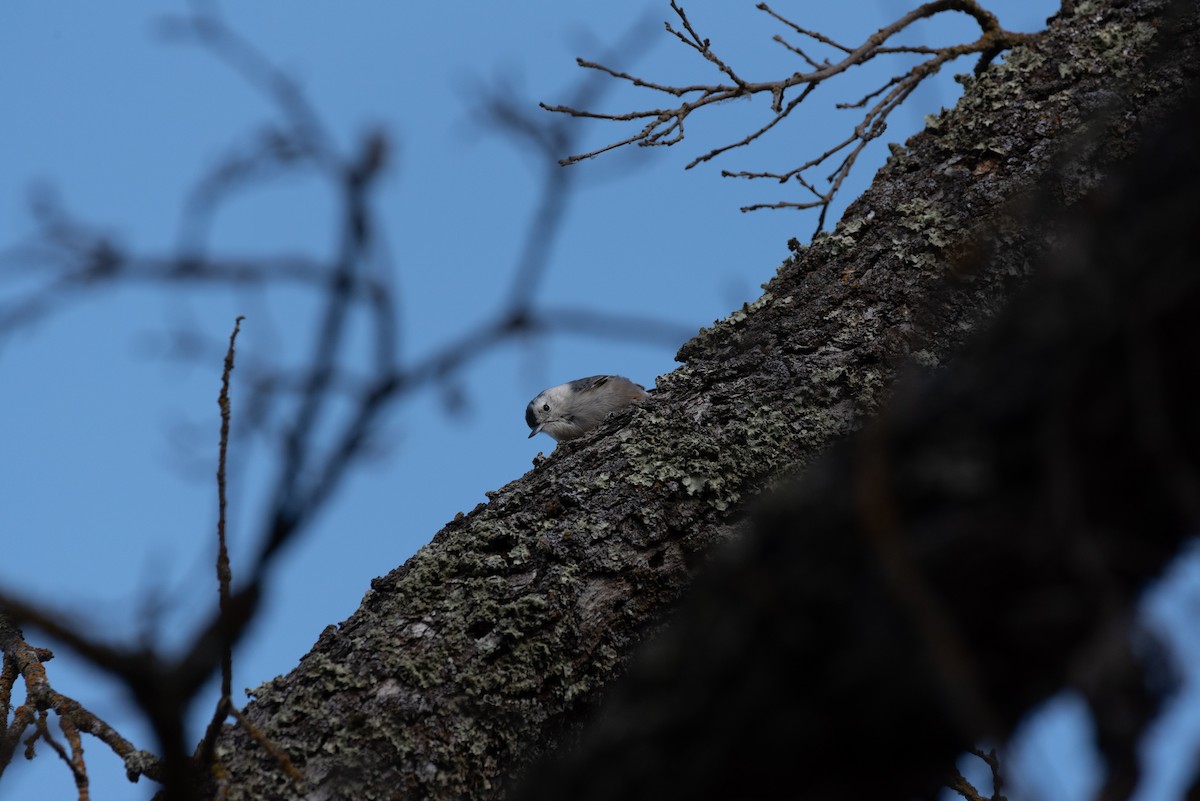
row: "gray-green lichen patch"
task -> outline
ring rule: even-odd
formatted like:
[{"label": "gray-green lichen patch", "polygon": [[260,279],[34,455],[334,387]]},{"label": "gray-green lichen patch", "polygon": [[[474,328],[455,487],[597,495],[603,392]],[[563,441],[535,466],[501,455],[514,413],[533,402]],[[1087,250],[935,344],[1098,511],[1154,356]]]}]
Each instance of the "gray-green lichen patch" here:
[{"label": "gray-green lichen patch", "polygon": [[[904,261],[915,266],[937,267],[941,262],[939,257],[930,258],[928,251],[939,251],[950,245],[954,239],[960,238],[961,232],[956,235],[946,229],[947,216],[940,205],[924,198],[917,198],[896,205],[897,216],[896,221],[899,226],[920,235],[916,241],[893,241],[898,247],[897,255]],[[910,252],[913,247],[919,248],[923,253]]]},{"label": "gray-green lichen patch", "polygon": [[[633,485],[646,487],[675,483],[686,492],[723,512],[743,502],[757,481],[794,463],[800,431],[805,430],[800,415],[790,418],[785,409],[764,405],[739,408],[736,418],[714,428],[686,420],[669,420],[648,415],[639,422],[637,434],[624,442],[621,449],[631,468],[626,480]],[[719,411],[710,408],[708,414],[721,418]]]},{"label": "gray-green lichen patch", "polygon": [[1092,30],[1088,39],[1071,49],[1073,58],[1058,62],[1059,76],[1072,81],[1084,75],[1111,75],[1122,76],[1128,73],[1155,34],[1155,27],[1148,22],[1140,21],[1128,25],[1121,20],[1110,20],[1105,24]]},{"label": "gray-green lichen patch", "polygon": [[745,320],[752,314],[768,305],[773,299],[773,295],[769,292],[765,292],[751,304],[743,304],[742,308],[735,311],[719,322],[715,325],[727,324],[731,325],[739,323]]},{"label": "gray-green lichen patch", "polygon": [[842,257],[852,252],[857,243],[854,237],[848,233],[836,230],[834,233],[823,236],[819,241],[823,249],[830,255],[834,257]]}]

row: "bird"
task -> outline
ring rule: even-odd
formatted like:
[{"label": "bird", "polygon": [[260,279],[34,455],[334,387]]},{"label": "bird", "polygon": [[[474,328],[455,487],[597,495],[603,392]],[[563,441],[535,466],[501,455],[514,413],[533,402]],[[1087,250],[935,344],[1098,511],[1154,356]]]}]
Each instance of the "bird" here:
[{"label": "bird", "polygon": [[575,380],[543,390],[528,404],[525,417],[531,430],[529,438],[543,432],[560,442],[576,438],[596,427],[611,413],[650,396],[644,387],[618,375],[597,375]]}]

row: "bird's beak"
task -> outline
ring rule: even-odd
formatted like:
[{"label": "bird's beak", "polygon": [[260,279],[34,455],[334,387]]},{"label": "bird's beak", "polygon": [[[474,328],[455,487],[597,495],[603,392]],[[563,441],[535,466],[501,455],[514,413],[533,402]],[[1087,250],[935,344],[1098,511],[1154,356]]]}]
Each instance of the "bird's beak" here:
[{"label": "bird's beak", "polygon": [[529,434],[528,438],[531,438],[542,431],[544,424],[540,424],[534,428]]}]

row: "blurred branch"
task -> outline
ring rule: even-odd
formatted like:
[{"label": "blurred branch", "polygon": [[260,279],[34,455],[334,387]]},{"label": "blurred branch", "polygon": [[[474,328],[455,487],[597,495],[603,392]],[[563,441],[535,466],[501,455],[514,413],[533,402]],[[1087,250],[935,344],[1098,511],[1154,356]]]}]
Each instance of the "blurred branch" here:
[{"label": "blurred branch", "polygon": [[165,37],[198,43],[236,72],[238,76],[260,91],[264,98],[276,105],[286,124],[283,142],[295,149],[296,154],[312,160],[315,164],[336,174],[342,165],[319,113],[308,101],[303,91],[290,76],[273,64],[263,53],[226,23],[215,3],[191,0],[192,13],[188,16],[166,17],[159,28]]},{"label": "blurred branch", "polygon": [[[809,69],[777,80],[758,82],[745,79],[711,47],[711,41],[697,33],[682,7],[672,0],[670,4],[684,30],[679,31],[666,21],[665,30],[717,68],[731,83],[676,85],[654,82],[579,57],[577,64],[634,86],[680,99],[678,104],[613,114],[589,111],[583,103],[541,104],[542,109],[575,117],[620,122],[643,122],[642,127],[627,137],[594,150],[567,156],[558,163],[567,166],[631,144],[643,147],[671,146],[685,139],[684,122],[694,111],[730,100],[767,94],[771,99],[772,119],[740,140],[712,149],[688,162],[686,170],[754,142],[790,115],[820,84],[879,55],[899,53],[930,55],[925,61],[894,77],[856,102],[839,104],[838,108],[862,108],[875,99],[849,137],[818,156],[786,172],[722,171],[722,176],[752,179],[768,178],[783,184],[795,179],[813,199],[755,204],[741,208],[743,212],[761,209],[820,209],[816,231],[822,230],[829,207],[865,146],[884,133],[888,116],[911,95],[923,80],[939,71],[943,64],[965,55],[980,54],[975,73],[979,74],[997,54],[1029,39],[1030,35],[1003,30],[995,16],[974,0],[936,0],[922,4],[851,48],[793,23],[762,2],[755,6],[799,35],[840,53],[840,61],[818,60],[801,47],[777,35],[772,39],[802,59]],[[915,22],[949,11],[969,14],[982,32],[976,41],[938,48],[884,45]],[[829,187],[823,191],[804,175],[838,155],[843,156],[825,179]]]},{"label": "blurred branch", "polygon": [[[350,152],[342,153],[300,87],[225,23],[215,4],[193,0],[190,14],[166,20],[161,30],[173,39],[198,44],[260,91],[278,109],[280,120],[231,150],[200,182],[185,203],[176,253],[143,255],[102,230],[77,220],[48,193],[34,198],[35,236],[0,257],[1,277],[17,287],[14,299],[0,307],[0,337],[31,324],[87,292],[139,284],[181,290],[198,285],[231,290],[295,287],[308,291],[318,304],[302,360],[290,365],[275,352],[264,358],[239,353],[239,385],[246,387],[243,413],[232,419],[230,397],[236,327],[224,349],[202,332],[177,332],[175,352],[207,365],[224,353],[218,476],[219,602],[177,655],[163,654],[149,637],[134,647],[101,641],[90,626],[11,594],[0,592],[0,612],[18,623],[34,625],[124,684],[152,727],[161,757],[152,758],[104,730],[134,776],[144,774],[163,782],[166,798],[190,798],[199,773],[219,770],[213,744],[233,709],[232,653],[256,613],[278,556],[305,528],[379,439],[382,422],[402,398],[447,378],[496,346],[533,334],[566,333],[679,344],[693,332],[657,319],[596,310],[539,307],[535,300],[576,181],[553,165],[553,156],[575,140],[569,125],[524,113],[515,102],[496,93],[486,103],[492,118],[549,166],[508,293],[496,311],[462,335],[411,361],[400,360],[398,297],[381,225],[375,219],[372,194],[387,166],[391,145],[383,131],[368,132]],[[240,190],[297,170],[314,171],[336,197],[338,248],[332,259],[288,256],[242,258],[210,253],[209,239],[212,215]],[[259,433],[274,451],[275,474],[251,563],[234,583],[225,544],[226,464],[231,437]],[[186,724],[188,707],[213,674],[221,676],[221,690],[202,744],[193,757]],[[75,731],[102,731],[98,722],[64,717],[67,757],[77,778],[86,782]],[[37,726],[37,737],[62,748],[35,713],[47,706],[24,708],[0,764],[6,764],[23,728]],[[293,778],[297,771],[261,731],[247,730]],[[572,96],[580,103],[595,100],[604,82],[588,79]],[[21,670],[9,681],[9,656],[21,653],[17,639],[4,645],[6,697]],[[353,337],[367,330],[371,355],[363,364]]]},{"label": "blurred branch", "polygon": [[[480,90],[483,110],[494,126],[512,142],[517,149],[529,151],[542,171],[542,186],[538,203],[528,225],[524,243],[517,260],[507,304],[512,312],[526,315],[547,270],[554,243],[569,209],[569,202],[577,185],[577,175],[557,168],[557,160],[562,152],[577,149],[582,132],[566,118],[549,118],[534,111],[536,105],[502,84]],[[605,55],[607,59],[623,61],[633,59],[646,49],[645,27],[640,21],[631,25]],[[585,75],[569,90],[571,105],[585,106],[599,102],[613,85],[598,75]]]}]

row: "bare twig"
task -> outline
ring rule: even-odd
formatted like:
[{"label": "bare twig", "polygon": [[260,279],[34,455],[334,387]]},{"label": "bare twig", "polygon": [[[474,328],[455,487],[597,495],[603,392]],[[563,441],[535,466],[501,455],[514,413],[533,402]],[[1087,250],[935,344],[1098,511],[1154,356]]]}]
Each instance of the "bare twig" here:
[{"label": "bare twig", "polygon": [[260,90],[263,96],[278,107],[288,126],[290,144],[320,167],[335,173],[340,167],[332,141],[319,115],[309,102],[301,89],[289,75],[275,66],[266,56],[225,22],[215,4],[192,0],[192,15],[185,17],[167,17],[160,26],[164,35],[180,39],[197,41],[226,64],[251,85]]},{"label": "bare twig", "polygon": [[[216,564],[219,598],[219,609],[221,617],[227,619],[231,616],[230,588],[232,577],[226,536],[227,488],[227,459],[231,418],[230,383],[235,360],[235,344],[244,317],[238,316],[231,333],[224,361],[221,388],[218,399],[221,420],[218,453],[217,485],[218,493],[218,552]],[[228,640],[223,644],[221,656],[221,692],[198,753],[197,760],[202,769],[208,768],[213,759],[215,742],[221,727],[232,708],[232,642]]]},{"label": "bare twig", "polygon": [[[931,57],[888,82],[856,103],[838,105],[842,108],[860,108],[882,93],[883,97],[868,109],[852,134],[833,149],[785,173],[722,171],[723,177],[768,178],[783,182],[794,179],[817,197],[809,202],[784,201],[743,206],[742,212],[769,208],[820,209],[817,232],[823,229],[828,208],[864,147],[884,132],[888,116],[927,78],[949,61],[965,55],[980,54],[979,71],[1000,52],[1028,40],[1030,35],[1005,31],[994,16],[974,0],[934,0],[917,7],[852,48],[793,23],[762,2],[757,7],[798,34],[840,53],[840,61],[817,60],[801,47],[775,35],[774,40],[801,58],[808,68],[776,81],[746,81],[713,52],[709,40],[698,35],[682,8],[671,0],[671,7],[683,25],[683,33],[666,24],[667,31],[684,44],[700,53],[729,77],[733,84],[698,84],[674,86],[651,81],[590,61],[578,59],[579,67],[594,70],[635,86],[681,99],[679,104],[612,114],[589,111],[580,104],[540,104],[543,109],[575,117],[622,122],[640,122],[643,126],[628,136],[591,151],[569,155],[559,161],[564,167],[633,143],[639,146],[670,146],[684,139],[684,122],[694,111],[737,98],[766,94],[771,98],[772,119],[740,140],[710,150],[688,162],[687,170],[725,153],[751,144],[788,117],[816,86],[879,55],[901,53],[927,55]],[[972,17],[982,30],[976,41],[944,47],[889,46],[884,43],[914,23],[947,11],[962,12]],[[828,190],[818,191],[802,175],[844,151],[848,153],[827,178]],[[788,101],[785,97],[791,89],[800,92]]]},{"label": "bare twig", "polygon": [[55,738],[48,725],[48,712],[43,710],[37,717],[35,734],[30,736],[27,742],[30,749],[35,738],[39,738],[48,743],[72,772],[78,795],[79,801],[87,801],[90,796],[88,779],[81,740],[78,729],[74,726],[69,718],[60,718],[60,725],[70,747],[70,752]]}]

